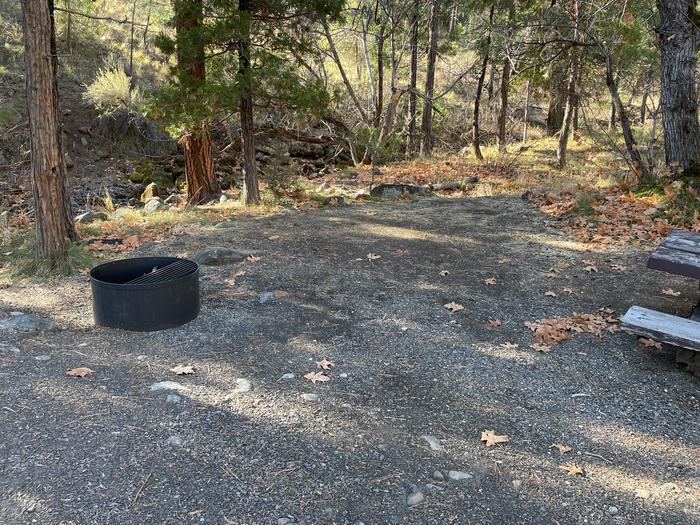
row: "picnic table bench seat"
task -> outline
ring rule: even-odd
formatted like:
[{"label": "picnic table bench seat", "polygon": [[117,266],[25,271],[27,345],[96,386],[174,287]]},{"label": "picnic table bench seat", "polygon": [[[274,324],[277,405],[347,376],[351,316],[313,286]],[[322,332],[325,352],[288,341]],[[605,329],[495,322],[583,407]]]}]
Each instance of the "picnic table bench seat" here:
[{"label": "picnic table bench seat", "polygon": [[[700,302],[689,318],[680,317],[633,305],[624,316],[621,322],[621,328],[627,332],[679,347],[676,357],[678,362],[686,365],[691,372],[700,375]],[[682,230],[674,230],[651,255],[647,263],[648,268],[693,278],[700,279],[700,234]]]}]

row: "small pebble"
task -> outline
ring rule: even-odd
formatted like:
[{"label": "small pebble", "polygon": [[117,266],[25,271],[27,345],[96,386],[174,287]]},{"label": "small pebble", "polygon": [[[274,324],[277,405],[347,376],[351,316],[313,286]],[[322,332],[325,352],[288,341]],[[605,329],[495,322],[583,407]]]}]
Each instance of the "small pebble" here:
[{"label": "small pebble", "polygon": [[468,479],[472,479],[473,477],[472,475],[466,472],[460,471],[454,471],[452,470],[448,472],[448,478],[453,481],[459,481]]},{"label": "small pebble", "polygon": [[166,402],[171,403],[178,403],[181,401],[182,397],[176,394],[168,394],[166,398]]},{"label": "small pebble", "polygon": [[254,388],[250,380],[243,378],[237,378],[236,381],[236,388],[234,389],[234,393],[242,393],[249,392]]},{"label": "small pebble", "polygon": [[183,440],[178,436],[172,435],[174,436],[170,436],[167,440],[167,444],[172,446],[181,447],[183,444]]},{"label": "small pebble", "polygon": [[609,508],[608,506],[608,513],[613,516],[618,514],[619,513],[619,509],[618,508],[614,506],[610,506]]},{"label": "small pebble", "polygon": [[518,479],[516,479],[512,481],[512,485],[515,489],[519,489],[522,485],[522,481]]},{"label": "small pebble", "polygon": [[348,377],[348,374],[346,373],[341,373],[340,375],[339,373],[339,378],[343,378],[344,379]]},{"label": "small pebble", "polygon": [[40,361],[47,361],[51,358],[50,357],[49,355],[40,355],[35,357],[35,360]]},{"label": "small pebble", "polygon": [[421,438],[427,442],[430,447],[432,451],[442,451],[444,448],[440,441],[437,437],[430,435],[422,435]]},{"label": "small pebble", "polygon": [[445,478],[443,474],[440,470],[435,470],[432,475],[433,479],[439,481],[444,481]]},{"label": "small pebble", "polygon": [[316,403],[320,402],[320,397],[316,394],[310,393],[306,393],[301,396],[305,401],[313,402],[317,402]]},{"label": "small pebble", "polygon": [[20,353],[20,349],[16,347],[9,344],[4,343],[0,343],[0,352],[19,353]]},{"label": "small pebble", "polygon": [[415,485],[412,485],[409,490],[409,492],[406,497],[406,504],[410,507],[417,505],[425,501],[425,495],[420,491],[419,491]]},{"label": "small pebble", "polygon": [[150,386],[150,391],[169,390],[188,390],[188,388],[181,384],[174,381],[163,381],[161,382],[155,383]]},{"label": "small pebble", "polygon": [[273,292],[264,292],[259,295],[259,302],[260,304],[264,304],[275,299],[275,296]]},{"label": "small pebble", "polygon": [[294,377],[296,377],[294,373],[284,373],[280,378],[280,380],[291,380],[296,378]]}]

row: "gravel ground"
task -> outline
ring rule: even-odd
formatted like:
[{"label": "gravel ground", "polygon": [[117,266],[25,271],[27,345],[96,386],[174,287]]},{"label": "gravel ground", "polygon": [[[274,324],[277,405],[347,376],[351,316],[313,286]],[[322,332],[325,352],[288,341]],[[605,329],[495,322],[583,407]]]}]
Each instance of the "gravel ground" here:
[{"label": "gravel ground", "polygon": [[[201,316],[179,329],[143,334],[92,327],[88,286],[84,275],[54,284],[32,284],[0,290],[0,312],[32,312],[57,322],[59,331],[21,336],[0,330],[0,506],[0,524],[275,524],[700,524],[700,410],[697,379],[676,367],[673,348],[648,349],[625,333],[576,334],[549,353],[536,353],[524,322],[610,307],[620,316],[631,303],[686,315],[697,297],[697,283],[644,269],[647,253],[631,249],[596,254],[544,225],[544,217],[516,198],[435,199],[389,202],[238,220],[140,249],[142,253],[188,255],[213,246],[257,250],[260,259],[204,269]],[[302,377],[325,357],[335,362],[328,382],[313,384]],[[479,441],[483,429],[510,436],[508,442],[488,448]],[[196,374],[178,377],[168,370],[178,364],[195,366]],[[152,383],[176,380],[183,389],[151,391]],[[65,376],[66,370],[85,366],[95,371],[83,379]],[[561,262],[573,265],[550,280],[548,270]],[[559,467],[576,464],[584,475],[569,475]],[[453,314],[442,306],[452,301],[465,307]],[[599,271],[586,273],[584,259],[595,261]],[[682,292],[677,298],[660,294],[667,286]],[[488,328],[486,322],[501,319],[501,328]],[[552,443],[573,447],[563,455]],[[611,269],[611,264],[626,265],[628,272]]]}]

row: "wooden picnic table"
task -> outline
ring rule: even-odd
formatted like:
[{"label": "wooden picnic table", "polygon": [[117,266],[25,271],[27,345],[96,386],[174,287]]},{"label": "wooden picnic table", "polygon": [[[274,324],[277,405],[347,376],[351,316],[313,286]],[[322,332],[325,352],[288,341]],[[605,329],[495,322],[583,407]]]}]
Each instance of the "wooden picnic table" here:
[{"label": "wooden picnic table", "polygon": [[[687,366],[691,372],[700,375],[700,303],[694,309],[689,318],[680,317],[633,305],[626,313],[621,322],[621,328],[627,332],[679,347],[676,357],[677,361]],[[674,230],[651,255],[647,263],[648,268],[693,278],[700,279],[700,233],[683,230]]]}]

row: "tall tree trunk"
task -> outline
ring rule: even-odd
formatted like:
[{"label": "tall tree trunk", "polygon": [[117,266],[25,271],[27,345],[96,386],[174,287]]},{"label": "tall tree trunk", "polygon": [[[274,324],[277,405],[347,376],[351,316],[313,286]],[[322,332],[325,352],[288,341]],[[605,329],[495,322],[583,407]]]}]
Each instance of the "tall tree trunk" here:
[{"label": "tall tree trunk", "polygon": [[25,73],[31,149],[31,177],[35,216],[36,254],[40,258],[64,256],[68,239],[78,240],[75,232],[66,177],[66,168],[61,146],[61,125],[58,102],[57,75],[57,62],[53,0],[22,0],[22,7],[25,48]]},{"label": "tall tree trunk", "polygon": [[425,87],[425,99],[421,125],[421,139],[420,152],[423,156],[431,154],[433,148],[432,117],[435,71],[436,66],[439,25],[439,20],[441,0],[432,0],[431,4],[430,23],[430,32]]},{"label": "tall tree trunk", "polygon": [[649,81],[646,81],[640,105],[640,123],[643,127],[645,125],[647,108],[647,101],[649,97],[650,91]]},{"label": "tall tree trunk", "polygon": [[491,41],[491,35],[495,4],[491,4],[489,15],[489,25],[485,39],[484,52],[479,79],[478,80],[474,104],[472,124],[472,144],[475,155],[478,160],[483,160],[484,158],[480,148],[480,131],[479,127],[480,109],[481,98],[489,60]]},{"label": "tall tree trunk", "polygon": [[377,86],[376,90],[377,96],[374,115],[374,126],[379,127],[383,110],[384,88],[384,53],[385,35],[386,21],[381,24],[381,26],[376,38],[377,54]]},{"label": "tall tree trunk", "polygon": [[495,70],[493,62],[489,69],[489,75],[487,85],[487,95],[489,104],[491,104],[493,98],[494,92],[494,80]]},{"label": "tall tree trunk", "polygon": [[342,80],[355,107],[358,111],[363,121],[369,123],[369,119],[358,98],[353,87],[348,78],[337,50],[328,25],[325,19],[322,22],[323,29],[329,46],[329,50],[341,76]]},{"label": "tall tree trunk", "polygon": [[[566,165],[567,161],[566,157],[573,116],[575,109],[578,105],[577,81],[579,74],[579,65],[580,50],[577,46],[573,46],[571,50],[571,59],[569,77],[567,85],[567,95],[562,127],[560,131],[557,153],[558,166],[563,169]],[[574,0],[572,7],[572,15],[574,23],[574,27],[573,38],[574,42],[578,42],[579,36],[579,19],[580,0]]]},{"label": "tall tree trunk", "polygon": [[241,95],[239,106],[239,113],[241,125],[242,151],[244,178],[243,196],[246,205],[259,204],[260,198],[255,151],[253,92],[253,75],[250,58],[250,0],[239,0],[239,8],[241,19],[241,30],[238,49],[239,63],[239,68],[238,72]]},{"label": "tall tree trunk", "polygon": [[528,79],[526,87],[526,95],[524,112],[523,121],[523,130],[522,141],[523,143],[527,142],[528,136],[528,127],[529,109],[532,87],[532,83],[531,79]]},{"label": "tall tree trunk", "polygon": [[413,14],[411,18],[411,31],[410,46],[411,50],[410,65],[410,85],[408,114],[408,130],[407,153],[408,157],[414,155],[417,150],[416,120],[417,104],[417,84],[418,52],[419,24],[420,9],[417,1],[413,8]]},{"label": "tall tree trunk", "polygon": [[[199,123],[179,140],[184,149],[185,163],[185,172],[187,184],[187,198],[189,202],[200,203],[219,193],[220,189],[214,173],[207,123]],[[178,46],[178,67],[181,75],[188,80],[187,85],[195,91],[191,95],[196,97],[196,92],[206,79],[204,47],[200,44],[196,38],[191,38],[188,32],[195,32],[203,21],[202,0],[187,0],[178,3],[179,8],[176,14],[176,24],[179,40],[183,43]]]},{"label": "tall tree trunk", "polygon": [[65,43],[67,51],[70,53],[72,52],[72,20],[71,7],[70,0],[64,0],[64,4],[67,11],[66,15],[67,17],[67,22],[65,36]]},{"label": "tall tree trunk", "polygon": [[[610,131],[614,131],[616,126],[617,114],[617,109],[615,105],[616,104],[611,103],[610,114],[609,112],[608,123],[608,130]],[[617,81],[614,82],[617,83]]]},{"label": "tall tree trunk", "polygon": [[147,16],[142,38],[143,40],[144,52],[148,54],[148,33],[150,25],[151,19],[151,15],[153,0],[149,0]]},{"label": "tall tree trunk", "polygon": [[374,106],[376,107],[377,101],[377,96],[375,88],[375,79],[369,51],[368,38],[369,26],[373,12],[368,11],[366,18],[363,18],[362,23],[362,38],[363,54],[369,83],[370,95]]},{"label": "tall tree trunk", "polygon": [[581,82],[582,72],[584,68],[585,58],[585,48],[579,49],[578,60],[578,65],[575,83],[576,102],[573,108],[572,125],[572,129],[575,134],[579,129],[579,111],[581,104],[581,92],[582,94]]},{"label": "tall tree trunk", "polygon": [[547,116],[547,133],[550,137],[556,135],[562,129],[566,101],[568,94],[568,86],[566,76],[565,61],[561,59],[550,66],[549,75],[549,100]]},{"label": "tall tree trunk", "polygon": [[615,78],[611,53],[609,51],[605,53],[606,55],[606,82],[612,101],[613,107],[615,107],[623,133],[627,152],[631,161],[632,168],[642,184],[648,184],[652,182],[651,174],[640,154],[637,143],[634,138],[627,114],[627,112],[620,99],[617,82]]},{"label": "tall tree trunk", "polygon": [[[497,140],[499,153],[506,151],[507,140],[506,127],[508,106],[509,88],[509,84],[512,66],[507,50],[504,58],[500,92],[500,103],[497,124]],[[515,0],[509,5],[509,36],[508,41],[512,40],[512,26],[515,16]]]},{"label": "tall tree trunk", "polygon": [[700,127],[698,121],[698,107],[695,80],[698,43],[698,16],[695,0],[657,0],[660,19],[657,32],[661,55],[661,105],[665,144],[665,159],[673,174],[677,176],[683,171],[688,172],[693,176],[700,176]]}]

